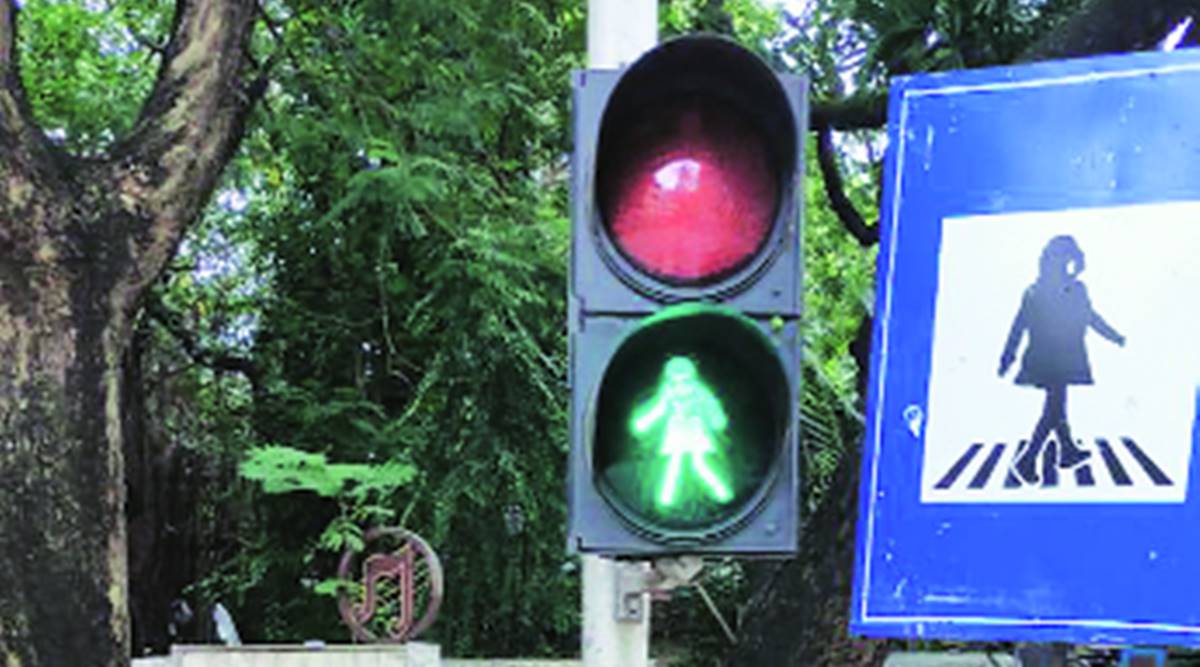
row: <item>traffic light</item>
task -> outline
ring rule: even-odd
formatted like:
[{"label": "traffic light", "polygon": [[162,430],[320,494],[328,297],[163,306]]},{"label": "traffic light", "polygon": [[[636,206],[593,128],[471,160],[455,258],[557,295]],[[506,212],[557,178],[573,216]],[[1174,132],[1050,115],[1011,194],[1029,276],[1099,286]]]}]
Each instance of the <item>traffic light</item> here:
[{"label": "traffic light", "polygon": [[799,371],[801,150],[807,124],[806,85],[802,77],[775,74],[756,56],[724,37],[698,36],[667,41],[622,70],[581,70],[573,76],[575,149],[572,166],[572,244],[569,299],[571,375],[570,550],[621,556],[647,556],[678,553],[768,555],[794,553],[797,547],[799,474],[797,406]]}]

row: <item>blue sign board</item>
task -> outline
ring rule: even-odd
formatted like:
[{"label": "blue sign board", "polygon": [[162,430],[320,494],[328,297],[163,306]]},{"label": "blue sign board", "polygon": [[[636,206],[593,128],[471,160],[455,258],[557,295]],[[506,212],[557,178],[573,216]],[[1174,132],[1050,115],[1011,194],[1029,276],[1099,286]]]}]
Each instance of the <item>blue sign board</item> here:
[{"label": "blue sign board", "polygon": [[864,443],[852,632],[876,636],[1157,645],[1200,645],[1200,504],[1196,450],[1200,380],[1200,50],[1186,50],[919,76],[897,80],[892,85],[867,433]]}]

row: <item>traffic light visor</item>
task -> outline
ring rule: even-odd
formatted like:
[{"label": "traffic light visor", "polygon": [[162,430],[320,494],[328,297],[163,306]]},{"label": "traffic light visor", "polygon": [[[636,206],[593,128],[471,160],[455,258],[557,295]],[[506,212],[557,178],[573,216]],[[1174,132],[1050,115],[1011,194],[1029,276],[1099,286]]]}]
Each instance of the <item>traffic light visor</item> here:
[{"label": "traffic light visor", "polygon": [[725,309],[691,304],[672,307],[649,319],[622,342],[605,371],[596,397],[592,449],[593,471],[597,488],[620,517],[645,535],[660,542],[696,543],[718,536],[753,515],[771,484],[786,435],[790,389],[772,342],[752,321]]},{"label": "traffic light visor", "polygon": [[774,234],[782,196],[791,185],[784,176],[793,170],[796,140],[794,124],[786,97],[776,78],[757,57],[725,39],[702,37],[671,41],[643,57],[622,77],[605,110],[598,143],[596,183],[601,229],[621,257],[637,272],[672,286],[703,286],[719,282],[747,267],[763,254]]}]

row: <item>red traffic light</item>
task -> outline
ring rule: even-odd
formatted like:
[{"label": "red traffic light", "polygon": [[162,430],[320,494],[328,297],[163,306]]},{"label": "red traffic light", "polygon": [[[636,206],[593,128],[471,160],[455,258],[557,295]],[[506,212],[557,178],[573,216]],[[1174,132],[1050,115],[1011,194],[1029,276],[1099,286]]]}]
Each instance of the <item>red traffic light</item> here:
[{"label": "red traffic light", "polygon": [[595,158],[595,192],[600,236],[606,240],[606,251],[625,279],[640,288],[663,296],[672,288],[735,289],[773,255],[781,239],[779,219],[783,201],[795,186],[796,124],[789,102],[777,78],[760,59],[728,40],[710,36],[671,41],[648,53],[624,74],[604,110]]},{"label": "red traffic light", "polygon": [[682,284],[704,283],[742,267],[762,248],[770,233],[779,195],[778,178],[772,169],[764,137],[737,112],[713,98],[695,96],[655,109],[621,138],[629,145],[618,149],[626,158],[613,164],[601,184],[599,201],[605,226],[617,248],[637,267],[664,282]]}]

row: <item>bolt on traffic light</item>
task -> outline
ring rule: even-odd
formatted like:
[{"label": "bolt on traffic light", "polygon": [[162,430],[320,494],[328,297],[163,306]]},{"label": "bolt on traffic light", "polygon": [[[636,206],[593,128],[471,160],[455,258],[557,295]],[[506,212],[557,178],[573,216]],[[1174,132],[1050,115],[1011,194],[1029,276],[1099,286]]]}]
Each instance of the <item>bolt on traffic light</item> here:
[{"label": "bolt on traffic light", "polygon": [[804,79],[772,72],[759,58],[723,37],[688,37],[666,42],[623,70],[587,70],[574,74],[575,150],[572,167],[572,248],[569,326],[571,349],[570,549],[578,551],[631,556],[676,553],[789,554],[797,548],[798,444],[796,411],[799,369],[800,270],[799,196],[802,174],[801,141],[807,124]]}]

